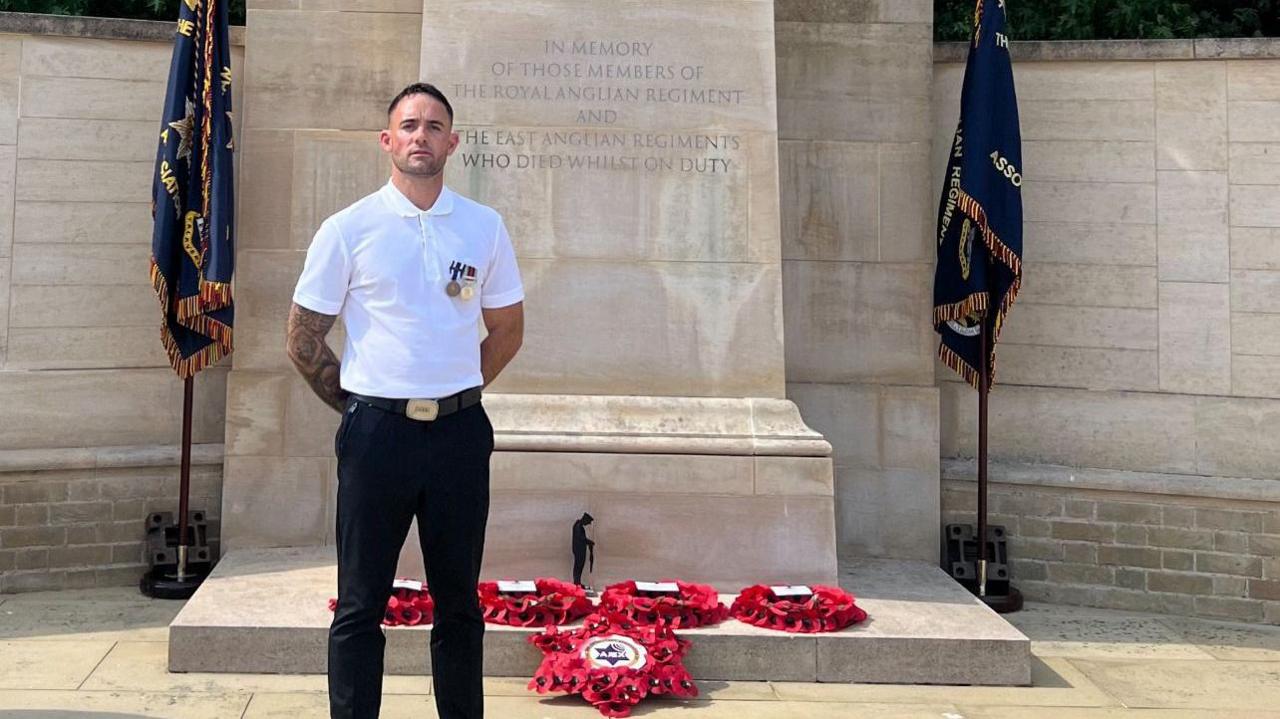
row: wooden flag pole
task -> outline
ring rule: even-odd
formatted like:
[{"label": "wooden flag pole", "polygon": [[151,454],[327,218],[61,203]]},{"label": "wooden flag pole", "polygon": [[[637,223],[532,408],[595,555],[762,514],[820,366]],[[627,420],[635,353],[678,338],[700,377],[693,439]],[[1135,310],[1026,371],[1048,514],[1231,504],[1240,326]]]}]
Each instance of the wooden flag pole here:
[{"label": "wooden flag pole", "polygon": [[187,377],[184,381],[184,394],[180,475],[178,522],[178,551],[177,577],[180,582],[187,580],[187,551],[189,543],[188,526],[192,433],[193,395],[193,377]]},{"label": "wooden flag pole", "polygon": [[984,316],[981,321],[978,415],[978,469],[977,530],[978,552],[978,597],[986,597],[988,553],[987,530],[987,479],[988,397],[990,388],[989,333],[989,323]]}]

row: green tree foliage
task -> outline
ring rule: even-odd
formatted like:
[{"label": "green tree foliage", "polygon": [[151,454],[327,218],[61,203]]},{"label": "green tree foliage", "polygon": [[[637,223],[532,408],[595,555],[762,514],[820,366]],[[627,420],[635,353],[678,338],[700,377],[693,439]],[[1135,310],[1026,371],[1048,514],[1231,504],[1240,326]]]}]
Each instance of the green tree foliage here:
[{"label": "green tree foliage", "polygon": [[[172,21],[177,19],[180,0],[0,0],[0,11],[137,19]],[[240,25],[245,24],[245,0],[230,0],[230,23]]]},{"label": "green tree foliage", "polygon": [[[1011,39],[1035,40],[1152,39],[1210,37],[1280,37],[1280,0],[1007,0]],[[940,40],[967,40],[971,31],[975,0],[935,0],[935,36]]]}]

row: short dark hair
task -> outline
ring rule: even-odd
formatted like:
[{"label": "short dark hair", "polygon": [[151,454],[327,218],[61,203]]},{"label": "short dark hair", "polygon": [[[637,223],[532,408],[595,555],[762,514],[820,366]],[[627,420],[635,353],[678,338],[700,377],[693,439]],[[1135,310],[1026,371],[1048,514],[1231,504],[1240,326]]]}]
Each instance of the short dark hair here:
[{"label": "short dark hair", "polygon": [[425,94],[439,101],[445,108],[452,124],[454,117],[454,111],[448,99],[437,87],[429,83],[418,82],[408,85],[392,100],[388,108],[388,118],[392,115],[397,106],[403,99],[412,95]]}]

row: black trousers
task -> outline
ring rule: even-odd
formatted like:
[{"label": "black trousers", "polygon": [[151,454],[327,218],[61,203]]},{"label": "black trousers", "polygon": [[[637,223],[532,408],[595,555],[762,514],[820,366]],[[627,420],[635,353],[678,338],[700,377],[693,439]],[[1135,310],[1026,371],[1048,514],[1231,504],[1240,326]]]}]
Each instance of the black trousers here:
[{"label": "black trousers", "polygon": [[336,540],[338,564],[338,602],[328,636],[328,680],[332,719],[373,719],[378,717],[381,699],[385,640],[381,625],[394,580],[399,555],[413,518],[417,518],[428,586],[436,608],[430,643],[434,691],[439,719],[480,719],[483,715],[482,658],[484,624],[476,593],[481,564],[489,503],[489,461],[493,448],[493,428],[480,404],[430,422],[420,422],[353,400],[345,411],[335,439],[338,468]]}]

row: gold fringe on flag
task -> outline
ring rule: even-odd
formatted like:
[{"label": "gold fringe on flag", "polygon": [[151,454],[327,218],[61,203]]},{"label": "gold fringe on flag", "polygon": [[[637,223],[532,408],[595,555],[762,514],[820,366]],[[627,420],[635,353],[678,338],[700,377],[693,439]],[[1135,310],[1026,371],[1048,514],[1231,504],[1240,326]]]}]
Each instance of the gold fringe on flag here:
[{"label": "gold fringe on flag", "polygon": [[214,364],[232,351],[232,328],[210,317],[207,313],[225,308],[231,304],[231,286],[226,283],[202,281],[199,295],[176,300],[176,317],[179,324],[211,339],[211,343],[189,357],[183,357],[181,350],[171,332],[167,322],[169,295],[168,283],[152,258],[150,265],[151,283],[162,308],[162,316],[166,318],[161,327],[161,341],[169,358],[172,367],[182,380],[189,378],[205,368]]},{"label": "gold fringe on flag", "polygon": [[960,302],[934,307],[934,324],[938,325],[945,322],[959,320],[973,314],[981,314],[987,310],[989,302],[989,294],[983,290],[972,294]]},{"label": "gold fringe on flag", "polygon": [[[995,347],[1002,331],[1004,319],[1014,303],[1020,290],[1022,278],[1021,259],[999,237],[991,227],[984,209],[980,203],[962,189],[957,188],[957,208],[979,228],[985,246],[991,254],[1011,271],[1014,277],[1009,289],[1002,298],[996,312],[991,340],[988,380],[990,385],[995,383]],[[935,324],[965,317],[972,311],[987,312],[990,300],[986,292],[977,292],[960,302],[935,308],[934,314]],[[963,376],[975,389],[979,388],[979,376],[976,368],[971,367],[952,351],[940,344],[939,357],[947,366]]]},{"label": "gold fringe on flag", "polygon": [[939,347],[938,358],[947,366],[954,371],[961,375],[964,380],[976,389],[980,389],[980,378],[978,372],[953,351],[943,343],[939,343]]}]

